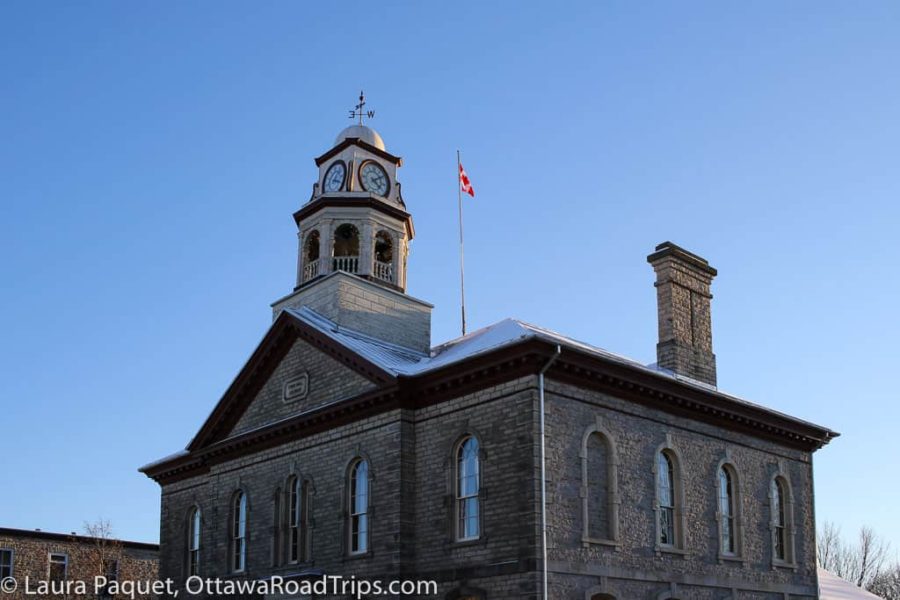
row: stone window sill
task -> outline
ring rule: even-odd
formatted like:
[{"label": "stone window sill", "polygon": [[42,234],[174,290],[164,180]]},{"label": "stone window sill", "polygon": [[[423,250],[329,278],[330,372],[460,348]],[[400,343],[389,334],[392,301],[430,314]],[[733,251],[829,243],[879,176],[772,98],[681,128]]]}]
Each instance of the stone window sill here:
[{"label": "stone window sill", "polygon": [[487,544],[487,536],[481,536],[477,538],[459,540],[455,539],[451,540],[448,545],[450,549],[465,548],[469,547],[482,546]]},{"label": "stone window sill", "polygon": [[582,536],[582,543],[583,547],[589,547],[593,545],[606,546],[615,548],[617,550],[621,547],[621,543],[614,540],[605,539],[601,538],[596,538],[588,536]]},{"label": "stone window sill", "polygon": [[687,556],[688,552],[684,549],[672,546],[657,546],[656,551],[657,555],[666,554],[670,554],[683,557]]},{"label": "stone window sill", "polygon": [[777,570],[781,569],[784,570],[788,570],[796,572],[798,570],[798,566],[796,563],[776,560],[772,563],[773,570]]},{"label": "stone window sill", "polygon": [[745,564],[748,563],[746,559],[739,555],[734,555],[718,554],[718,560],[720,564],[724,562],[733,562]]},{"label": "stone window sill", "polygon": [[369,551],[358,553],[349,553],[344,556],[344,561],[352,561],[372,558],[374,554],[372,550],[367,550]]}]

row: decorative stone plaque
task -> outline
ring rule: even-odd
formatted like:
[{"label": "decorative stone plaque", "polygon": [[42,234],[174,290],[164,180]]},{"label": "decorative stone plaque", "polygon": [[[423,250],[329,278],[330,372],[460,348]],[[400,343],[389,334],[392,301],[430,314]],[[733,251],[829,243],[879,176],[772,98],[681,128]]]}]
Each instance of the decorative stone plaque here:
[{"label": "decorative stone plaque", "polygon": [[283,402],[290,402],[302,399],[306,397],[308,393],[308,386],[309,378],[308,373],[303,373],[292,378],[285,382],[283,390]]}]

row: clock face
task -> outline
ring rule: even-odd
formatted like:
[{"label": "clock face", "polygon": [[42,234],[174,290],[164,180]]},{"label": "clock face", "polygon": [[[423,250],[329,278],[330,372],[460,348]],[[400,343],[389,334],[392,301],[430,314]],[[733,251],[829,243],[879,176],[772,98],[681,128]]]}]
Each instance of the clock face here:
[{"label": "clock face", "polygon": [[346,167],[342,161],[337,161],[329,167],[324,178],[324,192],[331,192],[338,191],[343,187],[346,171]]},{"label": "clock face", "polygon": [[376,163],[371,161],[364,164],[360,171],[360,180],[365,190],[382,196],[386,196],[389,188],[388,176],[384,169]]}]

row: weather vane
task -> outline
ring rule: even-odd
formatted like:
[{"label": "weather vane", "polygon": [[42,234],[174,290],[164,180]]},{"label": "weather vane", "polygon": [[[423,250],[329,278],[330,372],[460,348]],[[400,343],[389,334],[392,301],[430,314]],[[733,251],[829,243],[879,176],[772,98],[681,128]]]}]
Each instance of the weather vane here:
[{"label": "weather vane", "polygon": [[374,118],[375,114],[374,110],[363,111],[363,109],[366,104],[363,91],[360,91],[359,102],[355,107],[355,109],[349,111],[349,118],[352,119],[359,118],[359,125],[363,125],[363,118]]}]

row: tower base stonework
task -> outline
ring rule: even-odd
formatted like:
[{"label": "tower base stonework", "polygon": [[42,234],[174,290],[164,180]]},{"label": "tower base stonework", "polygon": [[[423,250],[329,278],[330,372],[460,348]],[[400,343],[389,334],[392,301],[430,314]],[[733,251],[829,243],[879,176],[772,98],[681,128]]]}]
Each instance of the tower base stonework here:
[{"label": "tower base stonework", "polygon": [[349,273],[337,271],[303,286],[295,292],[273,303],[273,320],[286,308],[308,307],[339,325],[358,331],[384,341],[428,354],[431,347],[431,313],[433,305],[405,294],[390,289]]}]

